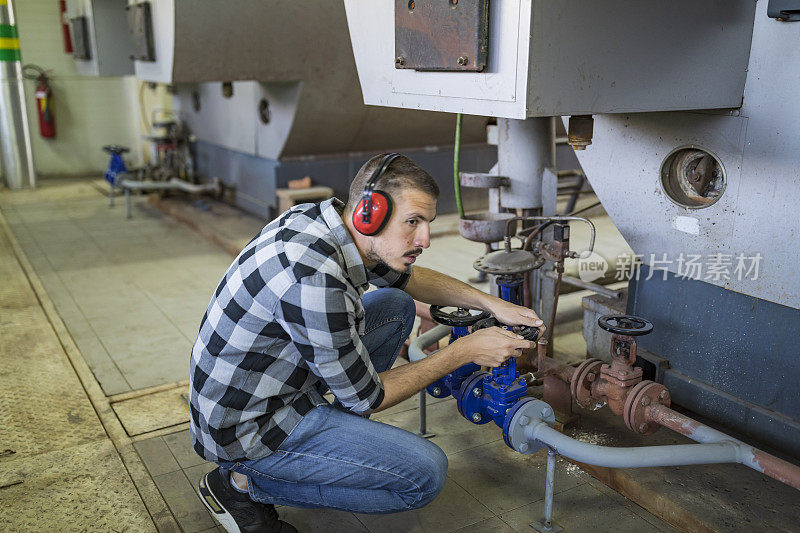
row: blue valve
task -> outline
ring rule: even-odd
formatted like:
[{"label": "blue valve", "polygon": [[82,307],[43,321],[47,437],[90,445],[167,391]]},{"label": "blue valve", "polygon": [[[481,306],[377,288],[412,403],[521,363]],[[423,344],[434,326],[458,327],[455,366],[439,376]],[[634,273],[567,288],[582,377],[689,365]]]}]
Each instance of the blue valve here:
[{"label": "blue valve", "polygon": [[108,167],[104,174],[104,178],[112,187],[116,185],[118,177],[129,172],[123,159],[122,154],[128,152],[130,148],[116,145],[108,145],[103,147],[103,150],[111,155]]}]

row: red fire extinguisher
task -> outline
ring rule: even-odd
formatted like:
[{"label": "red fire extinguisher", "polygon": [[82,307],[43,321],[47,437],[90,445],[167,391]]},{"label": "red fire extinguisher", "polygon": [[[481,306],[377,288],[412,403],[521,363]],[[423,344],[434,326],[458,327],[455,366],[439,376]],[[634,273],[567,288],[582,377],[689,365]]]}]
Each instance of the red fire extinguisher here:
[{"label": "red fire extinguisher", "polygon": [[23,74],[26,79],[35,79],[37,83],[35,93],[36,105],[38,113],[40,133],[41,137],[46,138],[55,138],[55,119],[53,111],[53,97],[49,77],[46,71],[36,65],[31,64],[23,66]]}]

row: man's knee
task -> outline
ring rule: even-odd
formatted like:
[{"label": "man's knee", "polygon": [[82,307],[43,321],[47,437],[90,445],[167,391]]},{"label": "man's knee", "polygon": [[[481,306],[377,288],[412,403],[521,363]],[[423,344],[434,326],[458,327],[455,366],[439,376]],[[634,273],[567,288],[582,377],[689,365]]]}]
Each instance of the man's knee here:
[{"label": "man's knee", "polygon": [[413,501],[409,503],[409,509],[417,509],[425,506],[433,501],[443,489],[445,485],[448,462],[447,458],[443,451],[437,446],[426,441],[426,448],[424,452],[420,454],[419,466],[418,491]]}]

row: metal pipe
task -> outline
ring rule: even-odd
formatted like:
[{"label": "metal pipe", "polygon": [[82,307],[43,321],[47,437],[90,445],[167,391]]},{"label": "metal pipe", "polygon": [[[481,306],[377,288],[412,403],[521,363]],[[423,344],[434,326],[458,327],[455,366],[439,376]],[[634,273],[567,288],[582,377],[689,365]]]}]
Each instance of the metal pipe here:
[{"label": "metal pipe", "polygon": [[556,459],[556,452],[549,448],[547,457],[546,472],[545,500],[544,507],[544,525],[546,528],[550,528],[552,524],[552,513],[554,489],[554,482]]},{"label": "metal pipe", "polygon": [[215,192],[219,191],[220,185],[219,180],[206,184],[193,184],[177,178],[172,178],[167,181],[142,181],[122,179],[118,183],[119,187],[126,190],[180,190],[191,193]]},{"label": "metal pipe", "polygon": [[536,418],[525,429],[526,438],[532,442],[540,442],[553,449],[556,453],[577,461],[593,465],[615,468],[632,468],[722,463],[746,463],[741,460],[739,447],[732,440],[714,443],[635,447],[610,447],[591,444],[579,441],[563,434],[550,427],[545,421]]},{"label": "metal pipe", "polygon": [[498,143],[497,150],[499,175],[509,177],[509,184],[501,189],[500,198],[500,206],[513,209],[542,208],[542,181],[545,169],[552,164],[553,152],[552,146],[551,121],[550,117],[533,117],[523,120],[498,118]]},{"label": "metal pipe", "polygon": [[647,416],[651,420],[698,442],[709,443],[729,442],[735,444],[739,452],[739,463],[749,467],[795,488],[800,490],[800,467],[744,443],[730,436],[704,425],[665,406],[655,404],[647,408]]},{"label": "metal pipe", "polygon": [[452,327],[440,324],[431,329],[419,336],[413,341],[410,343],[408,351],[409,357],[409,361],[412,362],[421,360],[428,356],[423,350],[426,347],[438,342],[441,339],[450,334]]},{"label": "metal pipe", "polygon": [[[562,278],[562,282],[582,289],[589,290],[610,298],[618,299],[622,296],[622,291],[609,289],[597,283],[587,282],[571,276],[563,275]],[[545,276],[551,279],[557,279],[557,275],[551,271],[546,271]]]},{"label": "metal pipe", "polygon": [[[429,355],[423,350],[432,344],[440,342],[439,340],[450,334],[452,327],[440,324],[420,335],[416,339],[410,343],[408,350],[409,362],[420,361]],[[426,390],[422,389],[419,393],[419,435],[426,438],[434,436],[434,434],[428,432],[427,427]]]},{"label": "metal pipe", "polygon": [[551,351],[554,349],[554,329],[556,318],[557,308],[559,300],[561,282],[562,280],[563,263],[559,263],[558,268],[558,273],[556,278],[556,282],[554,290],[554,294],[548,334],[548,340],[552,341]]},{"label": "metal pipe", "polygon": [[36,186],[31,141],[26,109],[18,34],[13,0],[0,1],[0,40],[3,44],[0,48],[0,171],[9,189],[19,189],[24,187],[26,183],[32,188]]}]

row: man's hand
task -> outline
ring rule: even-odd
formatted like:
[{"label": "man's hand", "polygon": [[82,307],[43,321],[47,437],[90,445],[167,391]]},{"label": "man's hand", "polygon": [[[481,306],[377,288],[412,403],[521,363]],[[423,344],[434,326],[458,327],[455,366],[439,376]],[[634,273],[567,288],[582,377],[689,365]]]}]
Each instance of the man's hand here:
[{"label": "man's hand", "polygon": [[511,326],[516,326],[521,325],[539,328],[541,338],[545,329],[543,322],[533,310],[504,301],[500,299],[496,299],[490,305],[488,311],[492,313],[499,322]]},{"label": "man's hand", "polygon": [[496,327],[482,329],[464,337],[460,338],[453,342],[454,348],[464,359],[463,364],[473,362],[481,366],[498,367],[511,357],[518,357],[522,355],[522,351],[530,348],[533,344],[511,331]]}]

